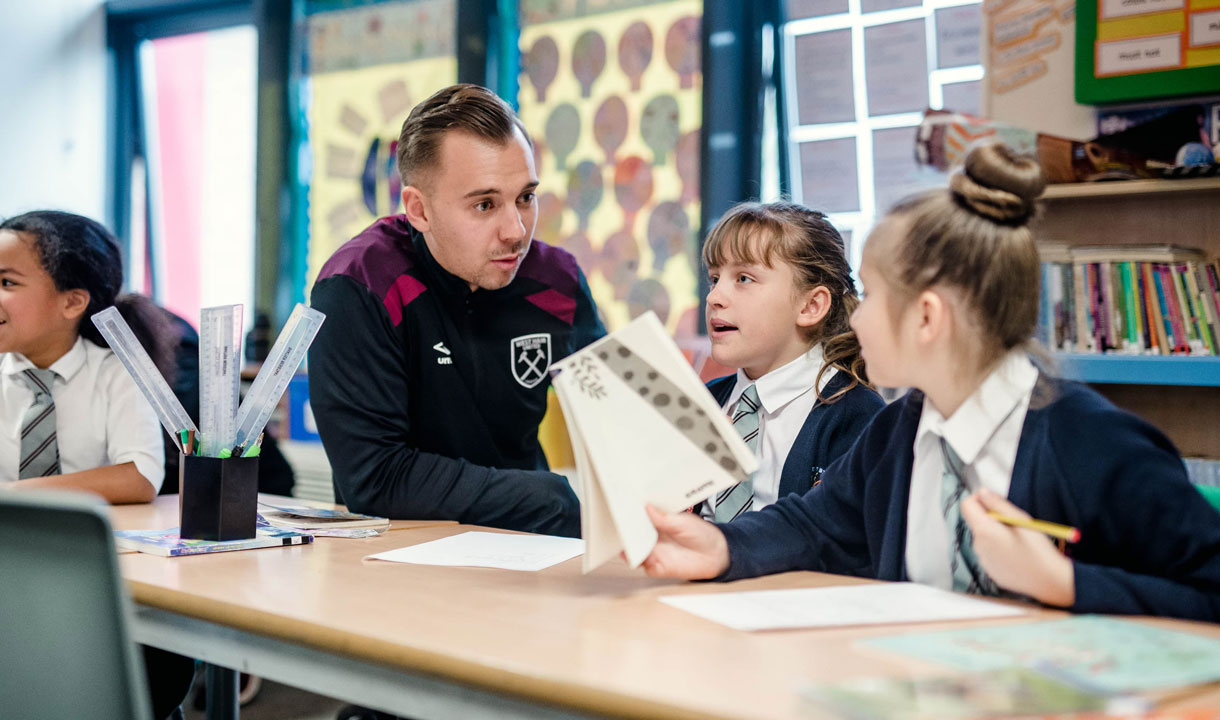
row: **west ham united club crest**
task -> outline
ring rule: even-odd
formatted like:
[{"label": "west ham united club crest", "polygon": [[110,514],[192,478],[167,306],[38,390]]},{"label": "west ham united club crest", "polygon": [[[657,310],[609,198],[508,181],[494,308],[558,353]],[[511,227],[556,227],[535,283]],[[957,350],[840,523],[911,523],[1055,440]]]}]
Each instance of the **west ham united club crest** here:
[{"label": "west ham united club crest", "polygon": [[549,333],[537,333],[516,337],[510,341],[510,366],[514,377],[519,384],[526,388],[533,388],[545,378],[551,362],[551,337]]}]

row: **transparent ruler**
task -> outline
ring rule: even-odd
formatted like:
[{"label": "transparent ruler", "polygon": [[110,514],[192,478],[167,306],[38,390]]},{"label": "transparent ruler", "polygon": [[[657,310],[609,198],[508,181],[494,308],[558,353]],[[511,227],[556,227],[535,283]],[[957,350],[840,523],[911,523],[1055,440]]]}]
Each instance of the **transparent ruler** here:
[{"label": "transparent ruler", "polygon": [[179,431],[186,430],[199,431],[143,347],[136,338],[116,307],[112,306],[92,316],[93,322],[135,382],[138,388],[153,408],[163,426],[180,450],[184,450],[180,442]]},{"label": "transparent ruler", "polygon": [[236,431],[233,443],[235,457],[255,443],[299,366],[325,318],[324,314],[298,303],[295,307],[257,375],[250,390],[242,402],[237,414]]},{"label": "transparent ruler", "polygon": [[201,312],[199,353],[200,391],[200,431],[201,455],[218,458],[220,450],[233,447],[235,434],[240,382],[240,353],[243,324],[243,307],[238,304],[204,308]]}]

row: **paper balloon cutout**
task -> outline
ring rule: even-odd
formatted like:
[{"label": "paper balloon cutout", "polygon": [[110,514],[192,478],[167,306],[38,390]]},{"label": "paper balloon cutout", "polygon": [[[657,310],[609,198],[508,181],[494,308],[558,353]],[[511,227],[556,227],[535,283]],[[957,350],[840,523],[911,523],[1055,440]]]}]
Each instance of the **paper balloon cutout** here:
[{"label": "paper balloon cutout", "polygon": [[695,78],[701,69],[700,18],[692,16],[687,16],[676,21],[668,30],[666,36],[666,56],[669,66],[680,76],[680,88],[685,89],[693,88]]},{"label": "paper balloon cutout", "polygon": [[641,79],[652,60],[654,39],[651,28],[645,22],[638,21],[629,25],[620,38],[618,46],[618,60],[620,67],[629,80],[632,92],[638,92],[641,88]]},{"label": "paper balloon cutout", "polygon": [[598,256],[593,250],[587,235],[582,231],[578,231],[562,241],[562,247],[574,256],[579,267],[583,268],[587,273],[597,266]]},{"label": "paper balloon cutout", "polygon": [[556,77],[559,61],[559,52],[555,41],[549,36],[543,36],[537,39],[521,60],[523,70],[536,90],[537,102],[545,102],[547,90]]},{"label": "paper balloon cutout", "polygon": [[565,209],[563,200],[553,193],[547,192],[537,197],[538,207],[537,223],[535,228],[534,237],[551,245],[557,245],[560,240],[560,235],[562,227],[563,213]]},{"label": "paper balloon cutout", "polygon": [[597,261],[597,269],[613,287],[615,300],[625,300],[637,280],[640,257],[638,243],[632,234],[623,229],[606,238]]},{"label": "paper balloon cutout", "polygon": [[692,202],[697,203],[700,199],[700,131],[696,129],[683,134],[679,139],[675,149],[675,162],[677,171],[682,184],[682,192],[681,199],[683,203]]},{"label": "paper balloon cutout", "polygon": [[601,34],[592,29],[583,33],[577,38],[572,51],[572,67],[573,73],[580,83],[582,97],[586,98],[590,97],[592,90],[592,84],[603,71],[606,63],[606,44]]},{"label": "paper balloon cutout", "polygon": [[615,169],[615,195],[624,213],[624,228],[630,230],[634,225],[634,218],[641,208],[650,200],[653,190],[653,178],[651,165],[638,156],[630,156],[619,162]]},{"label": "paper balloon cutout", "polygon": [[594,118],[594,136],[598,144],[606,152],[606,163],[612,165],[615,161],[615,151],[621,146],[625,139],[628,131],[628,111],[625,103],[618,95],[612,95],[603,102],[596,112]]},{"label": "paper balloon cutout", "polygon": [[568,204],[577,214],[581,231],[587,229],[589,216],[600,203],[604,192],[604,185],[599,164],[584,159],[574,170],[569,173],[568,184]]},{"label": "paper balloon cutout", "polygon": [[547,119],[544,132],[547,143],[555,157],[557,170],[562,171],[566,170],[566,158],[576,146],[579,140],[580,132],[580,116],[578,110],[569,103],[561,103],[554,108]]},{"label": "paper balloon cutout", "polygon": [[632,287],[627,298],[629,316],[633,319],[650,310],[654,311],[663,324],[668,320],[671,305],[668,291],[660,282],[652,278],[646,278],[636,282]]},{"label": "paper balloon cutout", "polygon": [[649,101],[642,111],[640,126],[641,135],[645,143],[654,153],[654,165],[664,165],[669,152],[673,150],[679,138],[679,107],[677,101],[672,95],[662,94]]},{"label": "paper balloon cutout", "polygon": [[657,205],[651,214],[648,225],[648,241],[653,253],[653,267],[656,272],[661,271],[670,257],[682,255],[687,248],[687,244],[690,237],[690,227],[689,218],[680,203],[668,201]]}]

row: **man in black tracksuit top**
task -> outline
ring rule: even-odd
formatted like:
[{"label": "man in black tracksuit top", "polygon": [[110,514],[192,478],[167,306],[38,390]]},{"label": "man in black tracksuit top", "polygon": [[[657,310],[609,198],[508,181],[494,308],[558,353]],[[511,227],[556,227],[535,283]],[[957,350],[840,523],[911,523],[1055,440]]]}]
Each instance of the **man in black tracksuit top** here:
[{"label": "man in black tracksuit top", "polygon": [[436,518],[550,534],[579,536],[579,506],[565,479],[549,472],[536,433],[545,411],[549,364],[605,334],[583,276],[569,252],[531,240],[537,205],[532,150],[527,136],[512,111],[490,92],[474,86],[452,86],[421,103],[406,121],[398,148],[405,214],[381,219],[339,249],[321,269],[312,292],[312,305],[328,316],[308,355],[311,405],[333,472],[337,495],[354,511],[398,518]]}]

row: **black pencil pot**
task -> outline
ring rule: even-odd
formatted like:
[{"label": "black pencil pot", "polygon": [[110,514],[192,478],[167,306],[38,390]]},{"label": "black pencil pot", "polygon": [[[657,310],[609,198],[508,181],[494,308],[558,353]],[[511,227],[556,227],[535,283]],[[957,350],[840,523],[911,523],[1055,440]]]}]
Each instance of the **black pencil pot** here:
[{"label": "black pencil pot", "polygon": [[179,478],[180,536],[185,539],[195,539],[215,541],[254,538],[256,533],[258,478],[258,458],[221,458],[180,455]]}]

